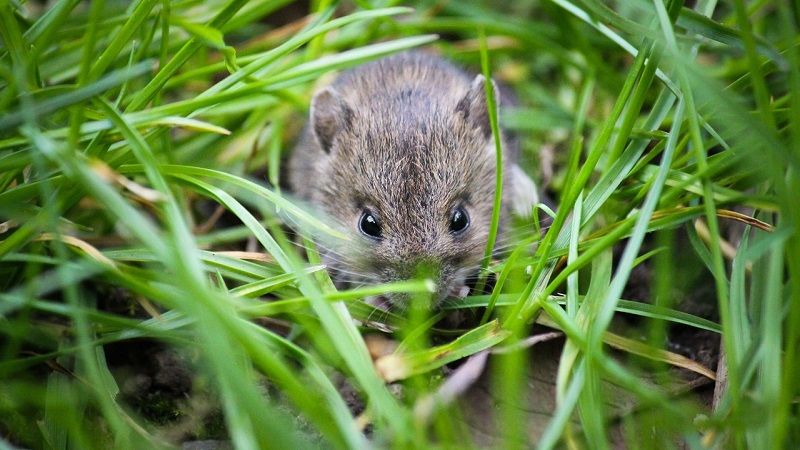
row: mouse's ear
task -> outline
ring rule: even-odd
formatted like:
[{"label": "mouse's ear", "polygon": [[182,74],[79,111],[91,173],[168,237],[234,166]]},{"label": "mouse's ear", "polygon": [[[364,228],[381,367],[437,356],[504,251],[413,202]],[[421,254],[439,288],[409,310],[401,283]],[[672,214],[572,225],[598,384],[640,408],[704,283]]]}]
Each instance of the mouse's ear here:
[{"label": "mouse's ear", "polygon": [[[485,77],[482,75],[477,75],[472,82],[467,94],[459,101],[456,107],[456,111],[462,114],[464,118],[468,123],[481,130],[486,137],[491,136],[491,129],[487,104],[485,85]],[[493,79],[489,81],[494,92],[495,106],[498,107],[500,102],[499,91]]]},{"label": "mouse's ear", "polygon": [[327,87],[319,92],[313,97],[310,110],[311,124],[315,136],[322,149],[326,152],[330,152],[336,134],[346,127],[350,126],[353,112],[336,90],[331,87]]}]

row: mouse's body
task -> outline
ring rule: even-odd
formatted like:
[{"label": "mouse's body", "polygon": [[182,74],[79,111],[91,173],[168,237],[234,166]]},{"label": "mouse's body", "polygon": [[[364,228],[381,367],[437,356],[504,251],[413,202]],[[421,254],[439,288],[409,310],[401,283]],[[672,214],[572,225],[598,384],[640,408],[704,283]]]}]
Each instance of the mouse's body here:
[{"label": "mouse's body", "polygon": [[[476,272],[485,251],[491,221],[495,186],[495,148],[489,121],[483,76],[472,77],[441,58],[420,53],[404,53],[366,64],[342,74],[331,85],[315,94],[311,106],[310,121],[288,164],[289,183],[296,194],[319,208],[353,239],[339,243],[322,242],[324,260],[331,268],[335,282],[374,283],[395,281],[416,276],[421,266],[438,281],[438,302],[449,296],[464,295],[466,278]],[[537,198],[535,186],[516,165],[514,150],[504,145],[504,182],[501,224],[506,223],[512,201],[518,209],[530,211]]]}]

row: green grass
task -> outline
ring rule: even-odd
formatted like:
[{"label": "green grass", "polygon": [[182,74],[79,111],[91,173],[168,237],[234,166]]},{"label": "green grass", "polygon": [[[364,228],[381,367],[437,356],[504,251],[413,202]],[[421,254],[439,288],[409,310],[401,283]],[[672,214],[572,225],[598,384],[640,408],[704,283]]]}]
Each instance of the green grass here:
[{"label": "green grass", "polygon": [[[47,3],[0,0],[0,448],[169,448],[188,438],[230,439],[237,448],[431,448],[474,447],[447,369],[488,348],[489,395],[493,398],[536,398],[553,392],[529,392],[526,381],[542,357],[525,339],[542,327],[558,329],[566,336],[554,376],[556,405],[533,438],[523,408],[509,401],[486,413],[498,423],[492,433],[497,448],[610,448],[621,441],[631,448],[794,448],[800,444],[800,11],[788,1],[602,2],[596,0],[420,2],[239,1],[56,1]],[[538,225],[520,221],[512,236],[496,236],[506,252],[483,264],[493,290],[434,313],[412,307],[408,315],[377,311],[360,300],[389,291],[429,296],[430,283],[420,279],[336,292],[312,248],[303,253],[282,224],[292,224],[307,239],[345,239],[341,232],[281,190],[281,165],[304,124],[311,95],[338,71],[417,46],[431,49],[477,73],[489,74],[516,93],[519,105],[504,107],[498,120],[521,138],[523,169],[546,185],[557,206],[551,224],[538,239]],[[683,391],[675,366],[708,375],[708,366],[673,353],[667,342],[701,330],[720,342],[727,377],[717,379],[718,400],[708,401],[714,383]],[[152,346],[182,357],[189,371],[192,389],[171,397],[137,398],[130,371],[145,371]],[[373,362],[364,332],[398,341],[398,350]],[[455,310],[474,319],[456,330],[437,321]],[[622,412],[612,404],[620,395],[634,405]],[[538,159],[549,148],[553,162]],[[638,286],[647,294],[630,297]]]}]

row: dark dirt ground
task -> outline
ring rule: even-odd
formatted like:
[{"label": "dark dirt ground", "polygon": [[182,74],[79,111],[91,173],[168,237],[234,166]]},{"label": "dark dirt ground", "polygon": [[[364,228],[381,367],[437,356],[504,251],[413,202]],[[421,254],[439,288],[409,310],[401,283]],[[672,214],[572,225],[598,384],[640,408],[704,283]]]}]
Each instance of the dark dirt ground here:
[{"label": "dark dirt ground", "polygon": [[[226,431],[219,403],[208,387],[210,383],[194,369],[198,359],[191,351],[141,339],[107,346],[105,350],[109,365],[121,389],[120,400],[134,415],[145,418],[152,432],[170,442],[192,449],[227,448]],[[462,419],[473,439],[480,446],[492,447],[502,436],[494,414],[503,403],[512,402],[518,406],[527,424],[529,442],[536,442],[547,425],[555,407],[555,383],[558,363],[564,339],[557,339],[535,345],[528,350],[529,372],[523,398],[515,399],[497,398],[490,385],[494,357],[490,357],[482,376],[463,396],[461,403]],[[715,370],[718,358],[719,340],[716,334],[686,326],[671,326],[666,348]],[[683,369],[669,368],[674,385],[669,387],[678,396],[691,398],[702,407],[711,408],[714,381]],[[713,289],[705,283],[711,282],[701,278],[693,282],[691,294],[678,295],[679,309],[715,320]],[[621,423],[626,415],[637,414],[637,408],[631,395],[609,383],[604,383],[603,390],[616,418],[611,418],[611,423]],[[647,264],[636,269],[624,298],[648,300],[651,278]],[[611,326],[629,336],[646,336],[646,322],[636,317],[620,315]],[[356,415],[363,409],[363,404],[357,393],[344,380],[340,380],[341,391]],[[642,360],[616,351],[618,357],[629,365],[647,367]],[[622,432],[618,427],[611,427],[611,439],[621,448]],[[650,383],[646,376],[642,375],[642,383]],[[537,332],[548,330],[537,326]]]},{"label": "dark dirt ground", "polygon": [[[106,353],[113,356],[109,362],[121,388],[121,400],[135,415],[145,418],[152,431],[169,442],[195,449],[226,448],[226,432],[223,417],[217,400],[207,387],[209,383],[193,370],[192,356],[180,350],[170,349],[153,342],[132,342],[122,345],[109,347]],[[498,427],[496,413],[504,403],[513,402],[525,418],[529,442],[536,442],[548,424],[555,407],[555,382],[559,359],[564,340],[558,339],[540,343],[528,350],[529,369],[523,397],[514,399],[502,398],[492,388],[493,356],[477,382],[468,389],[459,402],[463,423],[476,444],[481,447],[496,447],[502,437],[502,427]],[[690,397],[706,408],[710,408],[714,384],[711,380],[682,369],[669,369],[674,385],[670,387],[676,395]],[[637,407],[633,397],[610,383],[603,383],[605,399],[616,417],[611,419],[612,440],[621,448],[622,436],[620,430],[613,425],[629,414],[636,414]],[[714,340],[696,333],[686,333],[678,350],[687,349],[686,356],[703,354],[712,356],[713,350],[703,348],[712,345]],[[340,382],[341,391],[356,415],[363,409],[363,404],[357,393],[346,382]],[[642,383],[652,382],[643,376]]]}]

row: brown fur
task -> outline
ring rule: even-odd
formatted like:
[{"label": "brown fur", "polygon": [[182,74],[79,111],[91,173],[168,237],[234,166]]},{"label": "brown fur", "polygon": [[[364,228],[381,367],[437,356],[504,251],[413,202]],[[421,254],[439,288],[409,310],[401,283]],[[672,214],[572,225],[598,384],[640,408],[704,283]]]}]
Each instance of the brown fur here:
[{"label": "brown fur", "polygon": [[[433,269],[438,280],[440,301],[464,284],[465,277],[477,269],[485,249],[491,220],[495,183],[495,154],[486,105],[483,77],[472,77],[439,58],[419,53],[404,53],[364,65],[340,75],[331,86],[317,93],[312,101],[311,120],[289,162],[289,183],[296,194],[320,208],[352,236],[355,243],[324,244],[326,261],[332,269],[350,275],[340,275],[341,281],[388,282],[413,276],[421,263]],[[382,224],[383,238],[377,242],[360,234],[358,224],[365,207],[373,212]],[[467,210],[471,223],[463,234],[453,235],[449,230],[449,220],[453,209],[460,204]],[[509,199],[514,152],[506,149],[504,153],[504,203],[501,223],[507,220]]]}]

